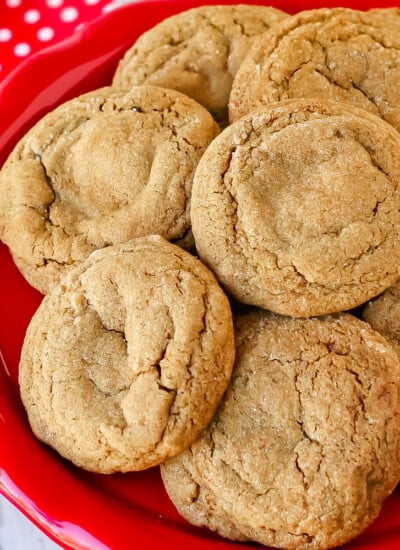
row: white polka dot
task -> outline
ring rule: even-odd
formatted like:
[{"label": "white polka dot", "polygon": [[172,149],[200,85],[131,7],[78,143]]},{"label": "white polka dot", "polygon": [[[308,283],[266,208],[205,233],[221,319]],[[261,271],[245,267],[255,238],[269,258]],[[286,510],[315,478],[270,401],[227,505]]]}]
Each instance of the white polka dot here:
[{"label": "white polka dot", "polygon": [[102,13],[108,13],[114,10],[118,7],[118,5],[111,3],[110,4],[106,4],[102,9]]},{"label": "white polka dot", "polygon": [[39,21],[41,16],[39,11],[35,9],[30,9],[24,14],[24,18],[25,22],[31,24],[35,23]]},{"label": "white polka dot", "polygon": [[63,0],[46,0],[46,3],[48,7],[52,8],[56,8],[62,6],[63,2]]},{"label": "white polka dot", "polygon": [[12,36],[12,33],[10,29],[6,28],[0,28],[0,42],[6,42],[10,40]]},{"label": "white polka dot", "polygon": [[28,43],[20,42],[22,43],[18,43],[14,48],[14,54],[18,57],[24,57],[30,53],[31,49],[30,45]]},{"label": "white polka dot", "polygon": [[77,19],[79,14],[77,9],[74,7],[65,7],[61,12],[60,16],[62,21],[65,22],[71,22]]},{"label": "white polka dot", "polygon": [[84,3],[88,5],[93,5],[98,4],[100,0],[84,0]]},{"label": "white polka dot", "polygon": [[6,5],[9,7],[17,7],[21,5],[22,1],[23,0],[6,0]]},{"label": "white polka dot", "polygon": [[43,27],[38,31],[37,36],[39,40],[44,42],[47,41],[51,40],[54,36],[55,34],[54,30],[50,27]]}]

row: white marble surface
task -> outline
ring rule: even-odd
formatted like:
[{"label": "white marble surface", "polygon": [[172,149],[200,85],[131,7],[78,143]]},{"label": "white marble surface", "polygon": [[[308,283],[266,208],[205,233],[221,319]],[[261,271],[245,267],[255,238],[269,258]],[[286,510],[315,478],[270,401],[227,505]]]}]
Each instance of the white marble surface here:
[{"label": "white marble surface", "polygon": [[61,547],[56,544],[51,540],[37,528],[21,513],[4,498],[0,494],[0,550],[59,550]]}]

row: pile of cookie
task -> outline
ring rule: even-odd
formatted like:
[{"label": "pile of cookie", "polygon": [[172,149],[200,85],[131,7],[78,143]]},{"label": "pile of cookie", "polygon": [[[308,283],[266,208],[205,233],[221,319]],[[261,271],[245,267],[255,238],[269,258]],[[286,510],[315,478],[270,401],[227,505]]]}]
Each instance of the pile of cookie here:
[{"label": "pile of cookie", "polygon": [[79,467],[102,473],[137,471],[159,465],[168,494],[182,516],[195,525],[208,528],[227,538],[285,548],[331,548],[358,536],[378,515],[383,502],[400,481],[400,290],[400,111],[400,12],[396,9],[363,12],[341,8],[305,11],[291,16],[269,6],[203,6],[171,17],[142,35],[119,62],[112,85],[77,97],[48,114],[20,140],[0,172],[0,235],[27,281],[46,295],[29,325],[22,350],[19,374],[22,399],[35,435]]}]

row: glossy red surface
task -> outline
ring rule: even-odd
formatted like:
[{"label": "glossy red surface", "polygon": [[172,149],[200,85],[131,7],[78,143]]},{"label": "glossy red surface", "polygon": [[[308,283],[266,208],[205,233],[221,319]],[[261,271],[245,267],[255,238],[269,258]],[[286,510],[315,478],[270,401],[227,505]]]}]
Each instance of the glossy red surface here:
[{"label": "glossy red surface", "polygon": [[[193,550],[249,548],[253,545],[238,545],[191,526],[179,517],[163,488],[158,469],[132,474],[106,476],[89,474],[72,466],[36,440],[31,433],[18,394],[17,374],[20,350],[27,325],[42,297],[26,283],[14,265],[5,246],[0,244],[0,370],[0,491],[51,537],[65,548],[99,550],[124,550],[155,547],[165,550],[189,547]],[[0,85],[0,166],[22,133],[46,112],[61,102],[78,94],[109,83],[119,55],[144,31],[168,15],[206,2],[185,1],[138,2],[104,16],[68,40],[27,60]],[[386,502],[379,519],[362,535],[345,548],[396,549],[400,547],[400,492],[395,492]],[[302,3],[277,0],[274,5],[292,13],[301,9],[320,7],[322,2],[309,0]],[[342,5],[365,9],[373,6],[372,2],[338,1],[325,0],[324,6]],[[394,2],[379,2],[379,7],[390,6]]]}]

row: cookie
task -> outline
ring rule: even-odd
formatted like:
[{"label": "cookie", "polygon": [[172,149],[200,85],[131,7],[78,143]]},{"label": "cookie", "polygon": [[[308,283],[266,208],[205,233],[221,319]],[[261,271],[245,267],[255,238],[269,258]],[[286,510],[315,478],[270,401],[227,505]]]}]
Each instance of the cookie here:
[{"label": "cookie", "polygon": [[187,252],[157,236],[150,236],[93,252],[87,260],[72,270],[52,292],[46,296],[29,325],[23,346],[19,370],[21,396],[32,428],[38,438],[80,467],[100,473],[123,472],[149,468],[182,451],[196,438],[212,417],[230,378],[235,353],[231,312],[228,300],[207,268]]},{"label": "cookie", "polygon": [[341,103],[306,100],[291,100],[271,105],[258,112],[251,113],[224,130],[207,149],[196,170],[193,186],[191,213],[193,232],[199,256],[213,271],[226,290],[241,302],[262,307],[281,314],[297,317],[320,315],[351,309],[376,296],[396,282],[400,274],[400,192],[398,185],[400,174],[400,136],[390,125],[374,115]]},{"label": "cookie", "polygon": [[209,490],[203,482],[201,475],[188,453],[183,453],[176,459],[169,459],[161,465],[161,474],[167,493],[180,514],[183,517],[193,525],[211,530],[230,540],[245,542],[251,540],[240,531],[233,518],[220,506],[218,495]]},{"label": "cookie", "polygon": [[287,17],[286,13],[271,7],[244,5],[204,6],[179,13],[163,21],[142,35],[126,53],[120,63],[114,76],[113,85],[120,89],[129,89],[132,85],[150,84],[178,90],[193,98],[207,108],[219,122],[225,123],[227,119],[227,106],[233,79],[255,36],[264,32],[276,23]]},{"label": "cookie", "polygon": [[362,311],[362,318],[372,326],[377,331],[394,343],[400,352],[400,283],[396,283],[381,295],[367,304]]},{"label": "cookie", "polygon": [[384,21],[386,21],[390,24],[400,24],[399,14],[400,16],[400,8],[396,7],[392,7],[390,8],[375,8],[368,10],[368,13],[380,18]]},{"label": "cookie", "polygon": [[400,36],[397,25],[391,24],[388,19],[364,12],[341,8],[331,9],[324,8],[302,12],[281,22],[257,40],[237,74],[232,89],[230,100],[230,120],[235,120],[262,104],[293,98],[317,98],[327,100],[343,101],[370,111],[380,116],[399,130],[400,126]]},{"label": "cookie", "polygon": [[309,319],[293,319],[258,311],[237,319],[235,366],[230,384],[212,422],[189,449],[161,465],[162,476],[167,492],[180,513],[193,524],[210,528],[235,540],[251,540],[273,547],[304,549],[323,549],[343,544],[361,533],[378,515],[384,500],[394,489],[400,477],[400,359],[390,344],[365,323],[348,314]]},{"label": "cookie", "polygon": [[43,293],[47,293],[72,267],[86,258],[93,250],[149,234],[159,234],[170,240],[177,240],[187,235],[190,228],[189,208],[193,173],[199,159],[207,146],[219,131],[217,124],[203,107],[180,93],[151,86],[135,87],[127,94],[105,88],[83,95],[62,105],[46,116],[17,144],[0,173],[0,238],[10,249],[17,264],[28,281]]}]

